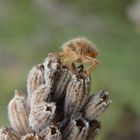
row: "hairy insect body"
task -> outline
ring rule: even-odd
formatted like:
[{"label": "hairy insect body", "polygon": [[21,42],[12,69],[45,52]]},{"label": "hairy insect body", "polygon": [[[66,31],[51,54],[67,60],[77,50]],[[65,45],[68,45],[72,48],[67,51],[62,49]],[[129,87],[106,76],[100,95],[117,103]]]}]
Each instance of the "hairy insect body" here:
[{"label": "hairy insect body", "polygon": [[89,66],[86,70],[87,74],[89,74],[89,76],[95,67],[99,62],[95,59],[98,55],[99,53],[97,49],[94,44],[87,39],[85,38],[77,38],[73,39],[65,43],[64,44],[62,47],[63,48],[63,52],[58,53],[64,62],[69,61],[81,63],[88,64]]}]

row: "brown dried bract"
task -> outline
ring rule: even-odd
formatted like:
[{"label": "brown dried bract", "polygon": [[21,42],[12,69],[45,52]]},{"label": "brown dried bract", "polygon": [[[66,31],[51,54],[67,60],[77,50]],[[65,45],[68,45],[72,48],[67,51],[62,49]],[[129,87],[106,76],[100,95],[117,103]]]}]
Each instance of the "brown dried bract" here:
[{"label": "brown dried bract", "polygon": [[16,133],[13,129],[8,127],[9,128],[0,128],[0,140],[20,140],[20,135],[19,137],[18,133]]},{"label": "brown dried bract", "polygon": [[63,136],[64,139],[67,140],[86,140],[89,129],[89,125],[88,121],[87,121],[83,118],[80,116],[76,117],[78,116],[74,117],[76,116],[72,117],[70,122],[64,131]]},{"label": "brown dried bract", "polygon": [[14,98],[10,101],[10,102],[8,106],[8,115],[11,126],[15,131],[22,135],[22,134],[26,134],[28,132],[29,124],[28,120],[29,118],[29,108],[27,103],[27,99],[25,97],[22,93],[21,91],[17,91],[16,89],[15,94]]},{"label": "brown dried bract", "polygon": [[105,111],[108,106],[110,105],[111,101],[112,100],[108,100],[108,92],[107,92],[103,90],[101,91],[99,91],[96,95],[92,95],[89,99],[88,103],[85,105],[84,113],[84,117],[89,120],[93,120],[97,118],[101,113]]},{"label": "brown dried bract", "polygon": [[34,106],[31,111],[30,113],[29,120],[30,127],[35,131],[38,132],[43,128],[48,125],[51,124],[52,124],[52,122],[55,116],[56,104],[52,102],[50,103],[43,102],[39,103],[40,104]]},{"label": "brown dried bract", "polygon": [[44,77],[45,75],[45,81],[46,85],[51,87],[52,97],[53,100],[58,102],[58,101],[64,97],[65,93],[65,91],[69,82],[71,78],[71,73],[69,71],[67,66],[66,65],[62,65],[61,61],[58,55],[53,53],[49,53],[51,54],[48,54],[48,56],[45,60],[44,64],[45,68],[45,72]]},{"label": "brown dried bract", "polygon": [[58,55],[53,53],[49,53],[47,58],[45,59],[44,66],[44,73],[45,71],[44,76],[46,85],[48,85],[53,88],[51,89],[53,90],[55,83],[56,80],[59,74],[61,66],[61,62],[59,57]]},{"label": "brown dried bract", "polygon": [[90,89],[90,84],[91,80],[89,76],[87,76],[85,72],[83,70],[83,66],[81,66],[75,69],[74,70],[74,71],[72,75],[72,77],[67,88],[66,93],[64,108],[65,116],[67,116],[78,112],[82,109],[84,105],[87,101],[89,95]]},{"label": "brown dried bract", "polygon": [[45,83],[44,74],[44,65],[42,64],[38,64],[38,65],[32,68],[28,76],[27,85],[28,94],[28,98],[30,99],[33,93],[38,87],[39,85],[40,87],[40,85]]},{"label": "brown dried bract", "polygon": [[42,130],[39,134],[42,139],[45,140],[62,140],[62,136],[59,129],[54,125],[49,125],[51,126],[48,126]]},{"label": "brown dried bract", "polygon": [[36,89],[32,95],[31,102],[30,107],[31,105],[31,109],[35,106],[33,105],[37,105],[42,102],[49,102],[51,99],[51,87],[45,84],[40,85],[37,89],[37,91]]}]

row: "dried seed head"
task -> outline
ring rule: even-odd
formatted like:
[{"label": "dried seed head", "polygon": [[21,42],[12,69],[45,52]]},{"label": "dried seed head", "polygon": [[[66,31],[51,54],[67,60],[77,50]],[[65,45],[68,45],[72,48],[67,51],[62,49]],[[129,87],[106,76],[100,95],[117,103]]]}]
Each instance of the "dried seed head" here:
[{"label": "dried seed head", "polygon": [[49,102],[51,98],[51,87],[50,87],[45,84],[41,85],[37,88],[37,91],[36,89],[32,95],[31,102],[31,110],[34,106],[35,105],[36,105],[42,102]]},{"label": "dried seed head", "polygon": [[48,125],[51,124],[53,119],[54,119],[56,107],[55,103],[51,102],[51,103],[42,102],[40,103],[39,104],[34,106],[31,111],[29,117],[29,122],[30,126],[32,129],[33,130],[37,132],[38,132],[43,128]]},{"label": "dried seed head", "polygon": [[59,76],[58,76],[55,84],[55,88],[52,97],[53,95],[54,100],[57,102],[64,97],[68,84],[71,78],[71,74],[68,70],[67,68],[61,68],[60,73],[59,71]]},{"label": "dried seed head", "polygon": [[29,133],[31,134],[26,134],[26,135],[21,137],[21,140],[41,140],[41,139],[37,134]]},{"label": "dried seed head", "polygon": [[97,118],[101,113],[105,111],[108,106],[109,106],[111,102],[112,101],[108,100],[108,92],[107,92],[103,90],[104,91],[99,91],[96,95],[92,95],[89,99],[89,100],[85,107],[84,112],[84,117],[89,120],[93,120]]},{"label": "dried seed head", "polygon": [[99,121],[95,120],[92,121],[90,121],[89,124],[89,128],[87,138],[87,140],[94,140],[97,136],[97,134],[98,136],[101,130],[101,125]]},{"label": "dried seed head", "polygon": [[76,119],[72,119],[68,125],[66,129],[65,128],[63,135],[65,136],[63,136],[65,140],[86,140],[86,138],[88,133],[89,127],[89,123],[84,119],[80,116]]},{"label": "dried seed head", "polygon": [[56,126],[52,125],[51,125],[49,126],[48,126],[41,131],[39,135],[42,136],[40,137],[44,139],[42,140],[62,140],[62,137],[60,131]]},{"label": "dried seed head", "polygon": [[44,79],[44,65],[42,64],[40,64],[32,68],[28,76],[27,85],[28,94],[28,98],[30,99],[33,93],[38,87],[39,85],[44,84],[45,80]]},{"label": "dried seed head", "polygon": [[11,128],[0,128],[0,140],[20,140],[20,136]]},{"label": "dried seed head", "polygon": [[15,94],[14,98],[10,101],[10,102],[8,106],[8,115],[11,126],[15,131],[22,135],[27,133],[28,132],[29,124],[28,120],[29,118],[29,108],[27,103],[27,99],[25,97],[21,92],[22,91],[17,91],[16,89]]},{"label": "dried seed head", "polygon": [[64,97],[65,93],[65,91],[70,80],[71,76],[71,74],[69,72],[67,67],[61,64],[61,62],[59,56],[56,54],[50,53],[46,59],[44,63],[45,68],[45,72],[44,77],[45,75],[45,81],[48,86],[53,87],[51,88],[52,94],[52,99],[57,102]]},{"label": "dried seed head", "polygon": [[90,77],[85,74],[83,70],[83,65],[81,68],[81,66],[75,70],[70,81],[66,91],[65,103],[64,110],[66,116],[69,115],[76,113],[82,109],[84,105],[88,98],[90,90]]},{"label": "dried seed head", "polygon": [[56,54],[51,53],[47,55],[49,56],[45,59],[44,66],[44,76],[46,85],[50,86],[51,88],[52,86],[52,90],[53,90],[57,76],[59,75],[60,68],[61,66],[61,62],[57,54]]}]

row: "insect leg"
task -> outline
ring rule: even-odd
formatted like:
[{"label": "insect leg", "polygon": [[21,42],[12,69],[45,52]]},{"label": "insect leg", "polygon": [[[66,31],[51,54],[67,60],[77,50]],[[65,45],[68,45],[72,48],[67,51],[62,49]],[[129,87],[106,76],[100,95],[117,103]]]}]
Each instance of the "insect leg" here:
[{"label": "insect leg", "polygon": [[87,75],[91,75],[92,71],[94,70],[96,66],[99,62],[99,61],[94,58],[88,57],[84,57],[86,56],[82,57],[81,56],[81,60],[82,62],[90,65],[86,70]]}]

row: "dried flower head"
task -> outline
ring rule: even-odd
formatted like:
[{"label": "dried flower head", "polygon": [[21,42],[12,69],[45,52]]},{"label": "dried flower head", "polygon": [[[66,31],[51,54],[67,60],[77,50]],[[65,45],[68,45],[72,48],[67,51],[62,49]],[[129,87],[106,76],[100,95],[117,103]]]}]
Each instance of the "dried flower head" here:
[{"label": "dried flower head", "polygon": [[42,139],[45,140],[62,140],[62,136],[60,131],[55,125],[52,125],[48,126],[42,130],[39,134]]},{"label": "dried flower head", "polygon": [[80,116],[76,117],[78,116],[75,117],[75,116],[71,118],[70,122],[64,131],[63,136],[65,140],[86,140],[86,139],[88,132],[89,128],[89,124],[88,121],[87,121],[83,118]]},{"label": "dried flower head", "polygon": [[36,89],[32,95],[31,102],[31,106],[30,104],[31,108],[31,110],[34,106],[35,105],[36,105],[42,102],[49,102],[51,99],[50,95],[51,93],[51,87],[45,84],[40,85],[37,89],[37,91]]},{"label": "dried flower head", "polygon": [[[38,64],[37,66],[33,67],[28,76],[27,84],[28,98],[20,91],[15,90],[15,95],[13,99],[9,102],[8,109],[8,115],[10,123],[10,127],[0,129],[0,140],[88,140],[95,139],[101,130],[101,126],[100,122],[96,120],[98,116],[104,112],[111,102],[108,97],[108,93],[105,91],[100,91],[95,95],[90,96],[91,78],[91,73],[94,68],[98,62],[95,58],[97,57],[98,51],[94,45],[90,41],[85,38],[77,38],[66,42],[63,46],[63,52],[57,53],[49,53],[43,64]],[[83,64],[87,64],[90,66],[85,70]],[[80,66],[75,65],[74,62],[76,63]],[[66,62],[67,60],[70,64]],[[80,65],[77,63],[82,63]]]},{"label": "dried flower head", "polygon": [[52,93],[52,97],[54,101],[58,101],[64,97],[65,93],[65,91],[69,82],[70,78],[71,80],[71,75],[67,67],[68,66],[62,65],[62,64],[60,59],[57,54],[51,53],[47,55],[49,56],[45,59],[44,65],[45,67],[45,81],[47,86],[48,84],[51,88]]},{"label": "dried flower head", "polygon": [[78,112],[82,109],[88,98],[90,90],[90,81],[91,83],[90,77],[86,75],[87,74],[83,71],[83,67],[82,65],[77,68],[73,70],[72,78],[71,79],[67,88],[66,93],[64,109],[66,117],[67,116]]},{"label": "dried flower head", "polygon": [[22,134],[26,134],[28,132],[29,124],[28,120],[29,118],[29,108],[27,102],[27,100],[21,91],[19,91],[15,90],[15,95],[14,97],[10,102],[8,106],[8,115],[11,126],[15,131],[22,135]]},{"label": "dried flower head", "polygon": [[61,100],[65,95],[67,87],[71,78],[71,74],[68,70],[67,68],[63,67],[61,67],[61,69],[59,73],[59,75],[55,84],[55,88],[52,97],[53,95],[54,100],[57,102]]},{"label": "dried flower head", "polygon": [[32,68],[28,76],[27,85],[28,95],[29,99],[30,99],[33,93],[38,87],[39,86],[45,83],[44,74],[44,65],[42,64],[38,64],[38,65]]},{"label": "dried flower head", "polygon": [[103,90],[104,91],[99,91],[96,95],[92,95],[89,99],[88,103],[85,105],[84,113],[84,117],[89,120],[93,120],[97,118],[102,112],[104,112],[111,102],[111,100],[108,100],[108,92],[107,92]]},{"label": "dried flower head", "polygon": [[0,128],[0,140],[19,140],[20,138],[21,137],[17,134],[19,133],[17,133],[11,128]]},{"label": "dried flower head", "polygon": [[57,78],[57,75],[58,77],[60,71],[61,63],[60,59],[57,54],[49,53],[47,58],[45,59],[44,66],[45,69],[44,70],[45,73],[44,74],[45,81],[46,85],[48,85],[52,87],[52,90],[54,90],[53,88],[55,84],[55,82]]},{"label": "dried flower head", "polygon": [[48,125],[52,123],[52,119],[53,120],[55,116],[56,104],[52,102],[50,103],[43,102],[39,103],[40,104],[34,106],[31,111],[30,113],[29,120],[30,127],[35,131],[38,132],[43,128]]}]

